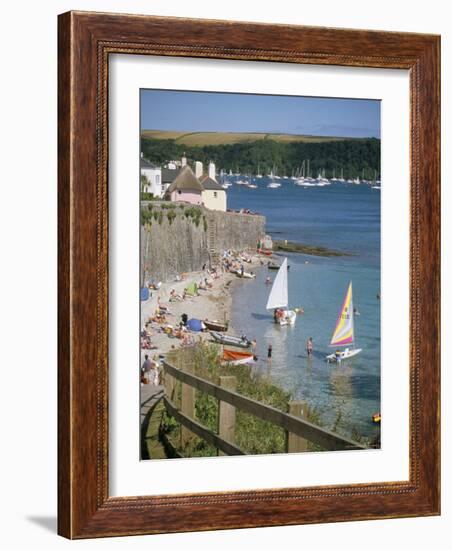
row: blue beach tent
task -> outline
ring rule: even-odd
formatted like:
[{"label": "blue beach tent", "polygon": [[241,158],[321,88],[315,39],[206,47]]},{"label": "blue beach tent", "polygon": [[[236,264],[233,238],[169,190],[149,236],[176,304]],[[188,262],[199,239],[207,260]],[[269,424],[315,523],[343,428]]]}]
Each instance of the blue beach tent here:
[{"label": "blue beach tent", "polygon": [[191,331],[198,332],[203,330],[203,324],[201,320],[192,318],[188,320],[187,324],[187,328]]},{"label": "blue beach tent", "polygon": [[141,301],[145,301],[149,299],[149,289],[146,287],[142,287],[140,291],[140,297]]}]

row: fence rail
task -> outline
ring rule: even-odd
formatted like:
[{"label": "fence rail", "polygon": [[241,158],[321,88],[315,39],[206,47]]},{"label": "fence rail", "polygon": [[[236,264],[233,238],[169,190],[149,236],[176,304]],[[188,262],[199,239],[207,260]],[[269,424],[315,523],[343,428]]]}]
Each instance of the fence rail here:
[{"label": "fence rail", "polygon": [[193,419],[180,412],[177,408],[175,404],[170,401],[166,396],[164,402],[165,408],[169,415],[173,416],[177,421],[199,437],[203,439],[208,443],[228,455],[245,455],[246,453],[239,447],[225,440],[215,433],[207,428],[206,428]]},{"label": "fence rail", "polygon": [[[288,452],[298,452],[306,448],[306,441],[316,444],[325,450],[339,450],[364,449],[365,447],[356,442],[343,437],[330,431],[315,425],[302,417],[305,409],[300,402],[290,403],[289,410],[297,414],[285,413],[275,408],[239,394],[234,391],[200,378],[191,372],[177,368],[163,360],[164,382],[166,391],[165,404],[169,413],[173,416],[187,429],[213,445],[226,454],[246,454],[234,444],[235,409],[250,414],[285,430],[288,437]],[[194,393],[195,389],[203,392],[218,399],[220,406],[219,435],[204,427],[193,419],[194,415]],[[181,412],[172,401],[175,387],[175,380],[182,384],[182,395]],[[227,439],[221,437],[223,433],[228,435]],[[219,377],[226,380],[232,377]],[[223,409],[223,419],[221,413]]]}]

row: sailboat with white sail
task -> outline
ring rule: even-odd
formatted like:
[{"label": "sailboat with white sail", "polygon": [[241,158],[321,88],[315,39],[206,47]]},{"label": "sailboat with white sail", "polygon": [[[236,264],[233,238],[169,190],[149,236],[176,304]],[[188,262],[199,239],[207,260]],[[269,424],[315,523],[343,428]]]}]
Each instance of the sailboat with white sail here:
[{"label": "sailboat with white sail", "polygon": [[267,310],[274,310],[274,321],[282,326],[289,325],[294,325],[296,320],[296,311],[288,309],[288,269],[287,258],[285,258],[279,269],[272,286],[268,299],[266,307]]},{"label": "sailboat with white sail", "polygon": [[339,314],[331,341],[329,346],[337,348],[346,347],[343,351],[339,349],[326,357],[326,361],[339,363],[342,361],[353,357],[360,353],[363,349],[358,349],[354,347],[354,315],[352,289],[352,282],[350,281],[345,297],[344,301]]},{"label": "sailboat with white sail", "polygon": [[256,178],[261,179],[263,177],[261,173],[260,172],[260,164],[258,160],[257,171],[257,173],[255,177]]}]

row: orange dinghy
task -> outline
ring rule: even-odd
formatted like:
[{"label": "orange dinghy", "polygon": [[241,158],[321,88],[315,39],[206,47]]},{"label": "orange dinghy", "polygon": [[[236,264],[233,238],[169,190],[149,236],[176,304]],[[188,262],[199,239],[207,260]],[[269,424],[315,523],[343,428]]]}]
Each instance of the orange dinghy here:
[{"label": "orange dinghy", "polygon": [[254,354],[252,353],[232,350],[224,349],[222,358],[223,362],[226,362],[236,364],[242,364],[250,362],[254,359]]}]

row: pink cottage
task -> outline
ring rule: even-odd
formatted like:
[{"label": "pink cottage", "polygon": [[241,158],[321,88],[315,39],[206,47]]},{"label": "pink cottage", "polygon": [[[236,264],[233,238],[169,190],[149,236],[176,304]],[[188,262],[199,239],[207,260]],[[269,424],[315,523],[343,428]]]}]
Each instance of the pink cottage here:
[{"label": "pink cottage", "polygon": [[181,170],[177,177],[173,180],[166,193],[166,198],[168,198],[172,201],[182,201],[197,205],[202,205],[202,194],[203,188],[201,184],[190,167],[186,164]]}]

